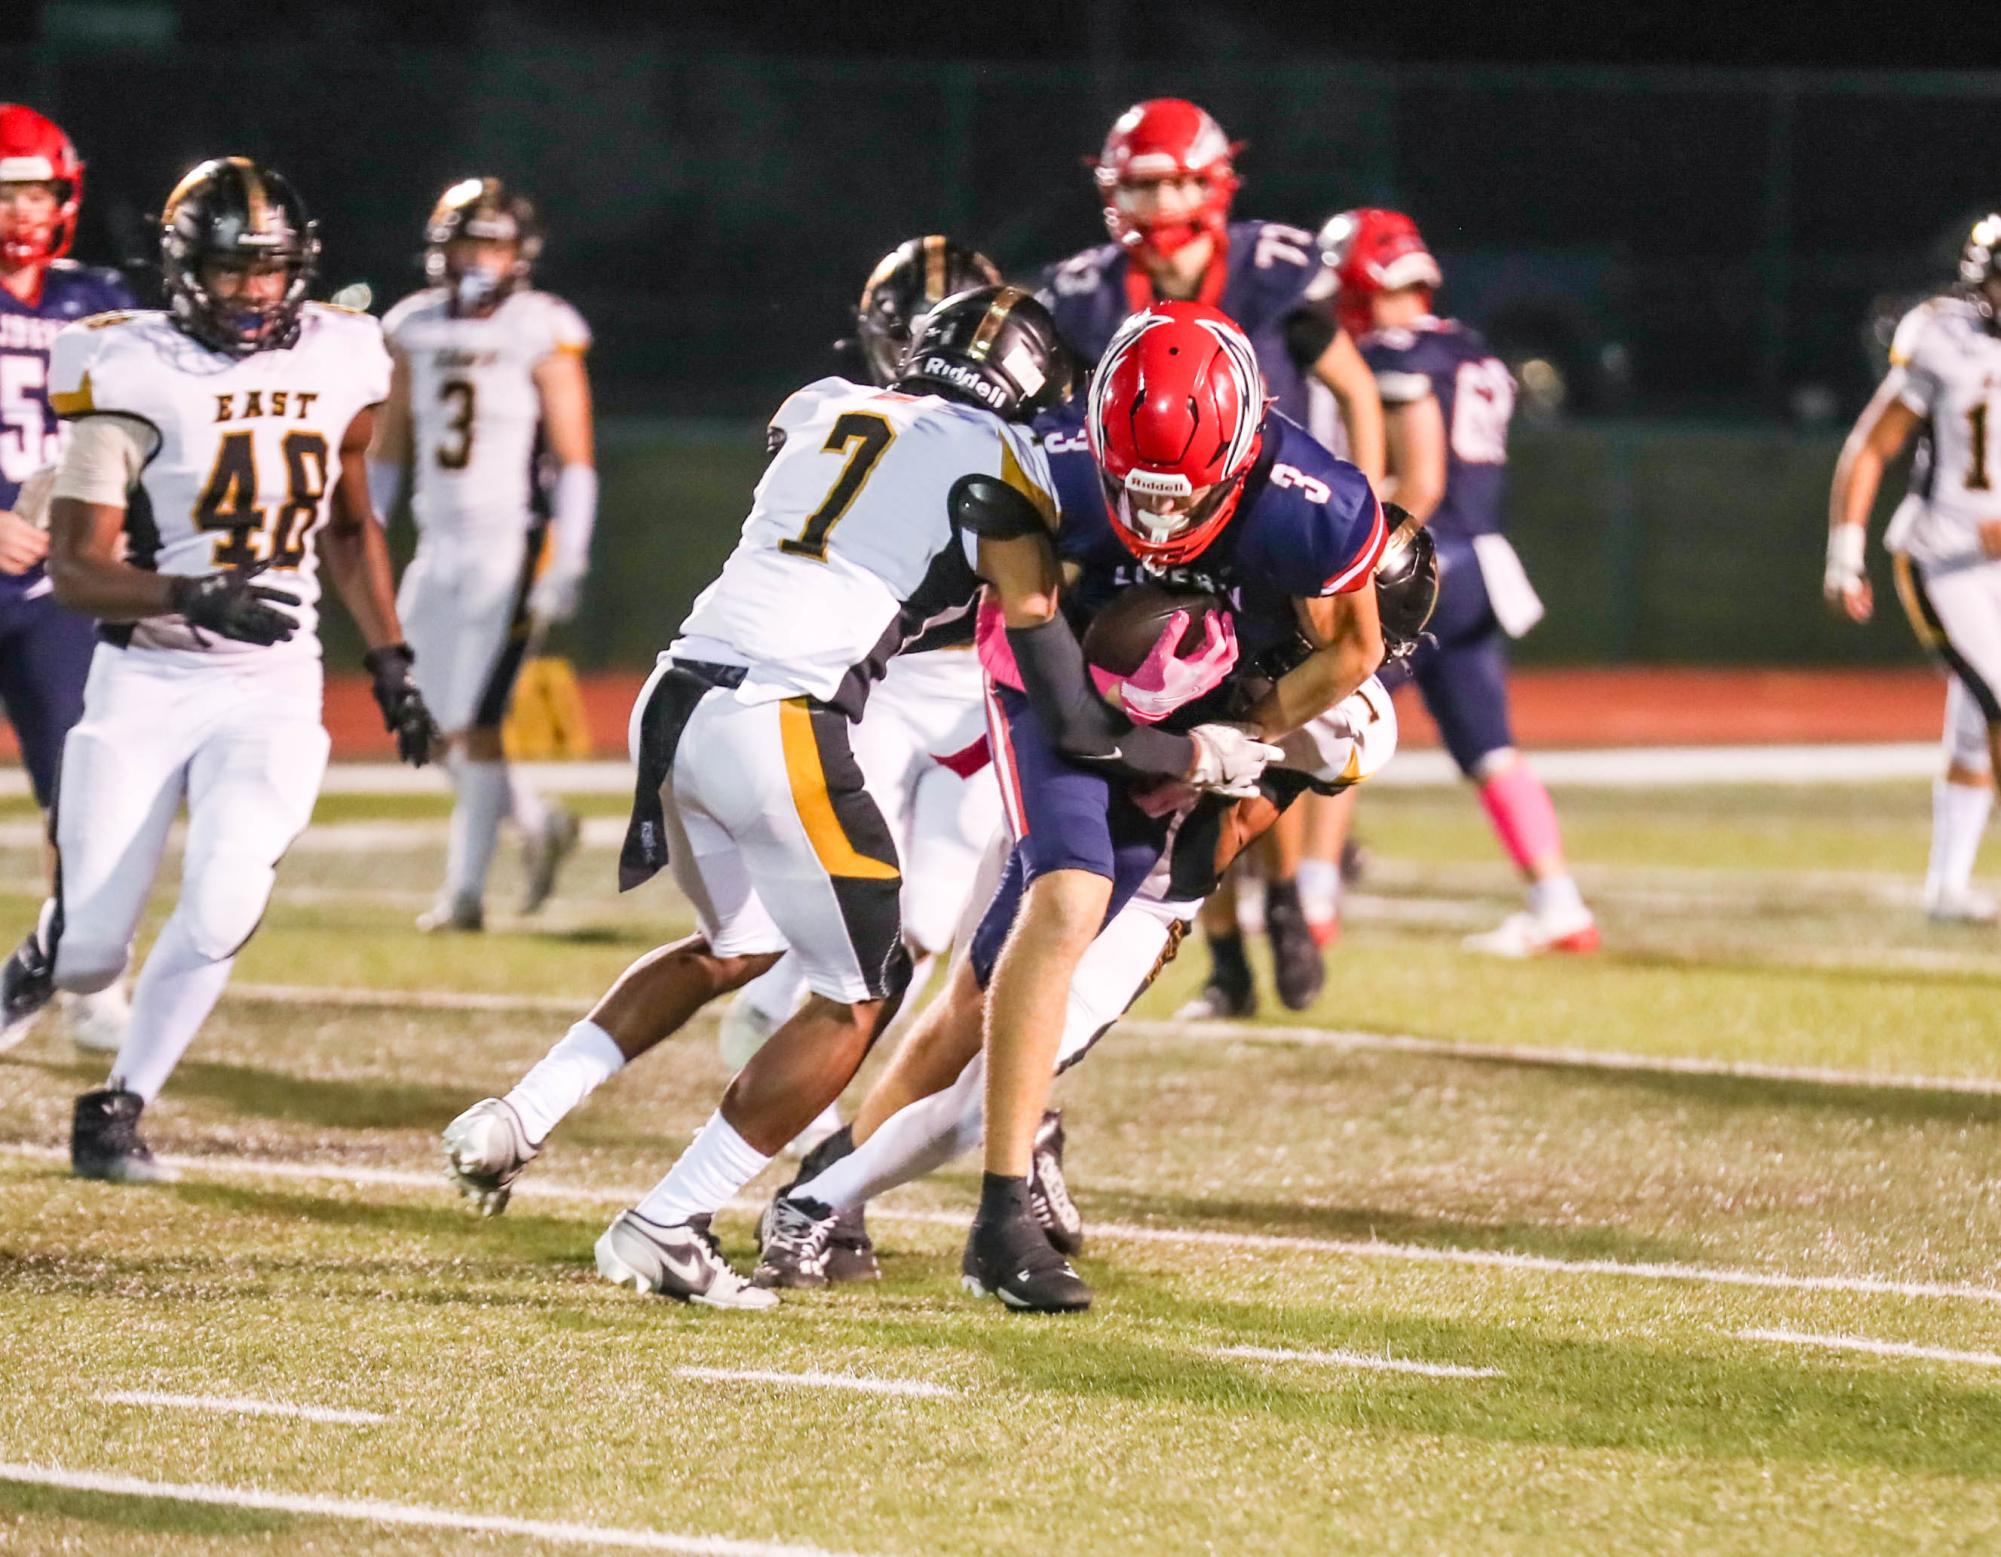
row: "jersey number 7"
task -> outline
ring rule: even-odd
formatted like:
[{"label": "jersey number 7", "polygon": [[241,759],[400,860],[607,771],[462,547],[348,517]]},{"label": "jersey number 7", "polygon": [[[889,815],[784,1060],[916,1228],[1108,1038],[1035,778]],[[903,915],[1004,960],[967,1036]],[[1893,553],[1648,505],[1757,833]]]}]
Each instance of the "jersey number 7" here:
[{"label": "jersey number 7", "polygon": [[836,418],[822,452],[842,453],[854,445],[841,471],[820,505],[807,519],[799,535],[780,541],[779,549],[785,553],[825,562],[830,532],[853,503],[896,434],[888,420],[876,413],[848,412]]}]

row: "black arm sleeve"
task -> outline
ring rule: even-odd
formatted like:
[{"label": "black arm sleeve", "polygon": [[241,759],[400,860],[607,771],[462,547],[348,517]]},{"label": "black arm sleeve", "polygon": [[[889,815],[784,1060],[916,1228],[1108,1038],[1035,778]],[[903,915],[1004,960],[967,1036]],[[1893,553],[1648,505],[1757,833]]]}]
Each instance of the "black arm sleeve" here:
[{"label": "black arm sleeve", "polygon": [[1045,623],[1029,628],[1007,628],[1006,635],[1028,696],[1037,713],[1048,723],[1061,750],[1073,759],[1132,779],[1151,780],[1186,778],[1195,764],[1195,748],[1190,738],[1147,726],[1135,726],[1104,702],[1092,684],[1078,639],[1061,614]]},{"label": "black arm sleeve", "polygon": [[1311,369],[1333,343],[1339,331],[1336,321],[1322,309],[1308,306],[1297,310],[1285,319],[1282,326],[1287,355],[1302,372]]}]

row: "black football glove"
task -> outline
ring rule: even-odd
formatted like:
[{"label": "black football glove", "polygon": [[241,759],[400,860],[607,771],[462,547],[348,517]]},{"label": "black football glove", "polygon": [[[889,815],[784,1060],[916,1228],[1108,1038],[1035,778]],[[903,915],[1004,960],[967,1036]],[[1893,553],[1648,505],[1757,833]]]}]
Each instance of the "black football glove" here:
[{"label": "black football glove", "polygon": [[245,570],[232,570],[172,579],[169,585],[169,608],[183,617],[192,628],[236,641],[265,646],[289,640],[297,632],[297,621],[274,605],[299,606],[297,595],[250,582],[263,565]]},{"label": "black football glove", "polygon": [[444,739],[409,674],[415,655],[406,644],[396,644],[372,650],[364,656],[364,664],[372,678],[374,695],[389,731],[395,738],[399,759],[414,766],[425,766]]}]

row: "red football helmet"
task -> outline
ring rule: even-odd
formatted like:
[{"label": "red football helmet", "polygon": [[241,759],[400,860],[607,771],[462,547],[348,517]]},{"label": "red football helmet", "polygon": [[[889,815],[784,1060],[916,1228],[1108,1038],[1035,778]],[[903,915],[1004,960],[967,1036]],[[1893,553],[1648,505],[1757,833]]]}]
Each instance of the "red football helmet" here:
[{"label": "red football helmet", "polygon": [[52,218],[21,223],[10,211],[0,211],[0,264],[9,269],[48,262],[67,253],[74,239],[85,166],[65,133],[47,117],[21,104],[0,103],[0,183],[45,182],[52,185],[58,205]]},{"label": "red football helmet", "polygon": [[[1243,143],[1230,141],[1216,120],[1197,104],[1181,99],[1163,98],[1141,102],[1126,110],[1111,127],[1099,157],[1090,164],[1104,204],[1104,218],[1110,235],[1127,250],[1145,250],[1164,258],[1202,236],[1220,236],[1239,181],[1231,165]],[[1142,187],[1189,176],[1204,181],[1207,195],[1195,209],[1169,216],[1134,210]]]},{"label": "red football helmet", "polygon": [[1361,208],[1336,214],[1322,228],[1317,238],[1323,259],[1338,283],[1336,310],[1340,324],[1349,334],[1359,336],[1374,327],[1368,300],[1377,294],[1416,286],[1424,288],[1428,303],[1430,291],[1441,284],[1442,274],[1412,219],[1400,212],[1378,208]]},{"label": "red football helmet", "polygon": [[1253,348],[1240,327],[1224,313],[1200,302],[1162,302],[1128,319],[1112,339],[1091,382],[1086,432],[1099,469],[1114,530],[1129,550],[1143,562],[1163,567],[1190,562],[1213,542],[1238,507],[1244,478],[1258,457],[1268,398]]}]

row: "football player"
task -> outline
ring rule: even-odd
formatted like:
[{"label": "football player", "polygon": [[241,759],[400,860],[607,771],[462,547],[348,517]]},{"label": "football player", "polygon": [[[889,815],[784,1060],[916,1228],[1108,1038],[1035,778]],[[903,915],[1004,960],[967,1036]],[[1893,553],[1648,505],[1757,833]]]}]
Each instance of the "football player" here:
[{"label": "football player", "polygon": [[[426,698],[446,731],[455,797],[444,884],[437,903],[417,920],[422,929],[481,930],[487,879],[502,819],[511,817],[522,838],[526,883],[521,912],[538,910],[553,890],[559,865],[578,841],[576,818],[545,800],[504,759],[500,730],[523,658],[549,625],[572,619],[585,581],[597,499],[590,386],[584,363],[590,331],[571,305],[530,285],[543,236],[532,204],[493,178],[470,178],[446,189],[425,226],[427,287],[396,304],[383,321],[396,369],[370,464],[378,510],[387,515],[406,466],[414,475],[411,504],[420,537],[402,583],[398,606],[418,656]],[[554,466],[545,502],[538,466]]]},{"label": "football player", "polygon": [[[1382,475],[1384,456],[1382,413],[1371,374],[1329,309],[1331,287],[1308,232],[1281,223],[1228,219],[1240,182],[1234,163],[1240,149],[1209,113],[1190,101],[1168,98],[1138,102],[1114,121],[1093,169],[1111,243],[1091,248],[1049,268],[1043,290],[1067,342],[1083,361],[1096,361],[1125,317],[1157,300],[1191,299],[1221,308],[1249,335],[1278,410],[1304,426],[1316,419],[1308,386],[1324,385],[1338,405],[1346,452],[1372,481]],[[1280,999],[1291,1009],[1303,1009],[1317,997],[1324,979],[1323,958],[1300,899],[1299,874],[1310,805],[1291,810],[1259,852],[1267,884],[1265,915]],[[1189,1015],[1243,1016],[1255,1008],[1255,989],[1237,925],[1235,894],[1226,890],[1213,897],[1203,917],[1213,965],[1208,987]]]},{"label": "football player", "polygon": [[1995,763],[2001,760],[2001,468],[2001,404],[1994,389],[2001,380],[2001,211],[1980,218],[1963,246],[1957,288],[1910,311],[1896,328],[1889,372],[1845,442],[1832,484],[1824,594],[1832,609],[1861,624],[1873,614],[1873,596],[1865,562],[1866,525],[1886,466],[1916,436],[1920,444],[1909,487],[1884,536],[1900,597],[1917,638],[1949,674],[1944,731],[1945,775],[1934,783],[1932,841],[1923,897],[1927,913],[1938,922],[1994,923],[1998,912],[1994,897],[1972,885],[1973,868],[1992,805]]},{"label": "football player", "polygon": [[708,1229],[710,1216],[840,1094],[909,980],[897,847],[854,759],[850,732],[886,662],[925,627],[969,612],[977,585],[948,506],[961,477],[982,476],[1048,509],[1047,466],[1025,422],[1068,391],[1062,355],[1045,310],[1020,289],[986,286],[962,293],[926,314],[892,388],[826,377],[790,396],[770,425],[772,454],[735,552],[696,603],[635,705],[630,737],[639,774],[620,883],[631,888],[666,866],[698,912],[697,933],[643,957],[505,1098],[481,1101],[445,1130],[448,1171],[486,1210],[497,1210],[554,1122],[618,1068],[676,1031],[701,1007],[770,968],[787,948],[800,959],[811,994],[741,1069],[693,1146],[645,1199],[616,1220],[597,1244],[598,1269],[609,1279],[703,1305],[758,1308],[776,1300],[729,1269]]},{"label": "football player", "polygon": [[[0,702],[19,740],[35,799],[46,813],[52,805],[62,740],[81,712],[85,680],[95,642],[95,623],[58,602],[47,574],[46,471],[59,453],[62,428],[48,405],[46,389],[50,345],[66,322],[134,304],[116,272],[84,268],[64,258],[74,241],[86,166],[63,131],[33,108],[0,103],[0,423],[0,650]],[[80,1048],[116,1050],[127,1012],[122,984],[115,982],[95,994],[66,996],[71,1033]],[[28,1022],[11,1030],[15,1042],[28,1032]]]},{"label": "football player", "polygon": [[[1114,337],[1094,373],[1085,418],[1085,449],[1047,438],[1062,508],[1061,551],[1076,573],[1067,588],[1050,561],[1028,588],[1008,571],[1035,558],[996,555],[983,570],[1001,598],[980,624],[994,687],[993,746],[1023,883],[1023,902],[994,965],[987,1002],[986,1175],[963,1266],[969,1288],[1025,1310],[1086,1307],[1091,1295],[1033,1215],[1028,1174],[1076,966],[1102,925],[1129,900],[1162,859],[1174,820],[1156,780],[1191,772],[1196,787],[1246,797],[1284,738],[1353,693],[1381,662],[1383,642],[1371,580],[1389,533],[1368,479],[1270,406],[1249,338],[1214,307],[1171,301],[1133,315]],[[1076,643],[1057,606],[1087,616],[1124,588],[1148,578],[1221,596],[1232,607],[1186,655],[1177,646],[1186,623],[1173,619],[1139,674],[1123,682],[1121,708],[1141,724],[1122,728],[1098,696],[1066,694],[1083,678]],[[1235,721],[1200,696],[1219,689],[1239,657],[1271,676],[1270,688]],[[1200,722],[1185,737],[1146,722],[1183,703]],[[1302,638],[1307,650],[1294,664],[1267,664]]]},{"label": "football player", "polygon": [[1527,909],[1465,942],[1470,950],[1509,957],[1596,950],[1600,935],[1566,862],[1556,812],[1546,789],[1516,745],[1509,719],[1506,642],[1533,627],[1544,611],[1502,529],[1508,430],[1516,395],[1512,376],[1474,329],[1432,313],[1432,297],[1443,278],[1415,223],[1401,212],[1366,207],[1337,214],[1319,232],[1320,250],[1338,285],[1338,315],[1374,372],[1386,411],[1391,471],[1384,495],[1428,527],[1435,539],[1440,577],[1438,609],[1427,642],[1409,660],[1410,673],[1455,763],[1474,787],[1501,844],[1527,883]]},{"label": "football player", "polygon": [[58,891],[0,974],[0,1021],[21,1021],[57,989],[99,990],[121,976],[174,819],[185,799],[189,815],[180,895],[136,981],[130,1022],[106,1086],[78,1098],[70,1146],[74,1173],[135,1182],[171,1177],[140,1137],[140,1119],[220,995],[235,957],[266,911],[277,862],[309,819],[327,758],[317,617],[320,559],[362,633],[377,700],[405,761],[426,761],[436,732],[414,686],[395,611],[388,551],[370,506],[365,461],[375,407],[388,393],[390,365],[377,323],[362,313],[306,302],[320,243],[299,195],[277,172],[240,157],[200,164],[169,194],[160,222],[167,311],[103,314],[64,329],[52,349],[48,400],[73,426],[54,480],[49,569],[59,599],[101,621],[81,718],[64,743],[57,802]]},{"label": "football player", "polygon": [[[985,743],[981,669],[972,651],[971,622],[962,615],[915,642],[889,662],[854,733],[854,752],[898,848],[904,877],[902,924],[916,967],[913,986],[924,988],[930,960],[948,946],[980,857],[1000,821],[998,789],[978,773],[969,754]],[[910,239],[884,256],[871,273],[855,310],[853,342],[844,344],[861,381],[888,388],[898,376],[915,326],[937,303],[964,290],[1001,283],[1000,272],[987,257],[941,234]],[[799,959],[790,955],[734,997],[724,1016],[720,1036],[725,1058],[739,1068],[805,994]]]}]

